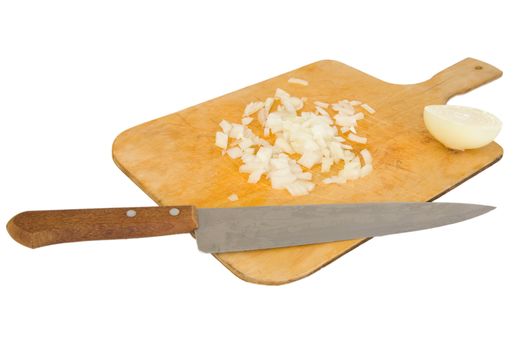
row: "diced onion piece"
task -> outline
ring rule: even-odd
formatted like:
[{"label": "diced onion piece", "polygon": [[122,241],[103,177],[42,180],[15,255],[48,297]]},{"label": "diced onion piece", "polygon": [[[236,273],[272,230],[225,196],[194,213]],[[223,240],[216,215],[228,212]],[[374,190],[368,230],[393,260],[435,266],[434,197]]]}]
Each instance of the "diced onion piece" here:
[{"label": "diced onion piece", "polygon": [[244,125],[248,125],[252,122],[254,118],[250,117],[246,117],[242,118],[242,124]]},{"label": "diced onion piece", "polygon": [[372,162],[372,157],[370,153],[367,149],[364,149],[360,151],[360,153],[362,157],[365,164],[365,165],[373,163]]},{"label": "diced onion piece", "polygon": [[372,172],[373,168],[371,164],[365,164],[360,170],[360,177],[362,177],[366,176]]},{"label": "diced onion piece", "polygon": [[242,138],[238,143],[239,147],[243,150],[248,148],[254,145],[254,142],[249,138]]},{"label": "diced onion piece", "polygon": [[273,152],[271,147],[260,147],[260,148],[256,154],[257,159],[264,163],[268,163],[270,160]]},{"label": "diced onion piece", "polygon": [[295,110],[299,110],[303,108],[304,104],[304,103],[302,100],[302,99],[295,97],[291,97],[290,96],[289,101],[291,104],[295,109]]},{"label": "diced onion piece", "polygon": [[339,115],[335,117],[336,124],[340,126],[346,127],[350,127],[349,128],[356,125],[356,120],[353,116]]},{"label": "diced onion piece", "polygon": [[259,169],[251,172],[248,179],[248,183],[257,183],[260,179],[264,172],[263,170]]},{"label": "diced onion piece", "polygon": [[264,105],[264,109],[268,115],[274,102],[274,98],[270,97],[266,99]]},{"label": "diced onion piece", "polygon": [[321,181],[325,184],[329,184],[334,183],[332,177],[328,177],[330,178],[326,178]]},{"label": "diced onion piece", "polygon": [[227,148],[228,140],[228,135],[222,132],[218,132],[220,131],[216,132],[216,138],[215,145],[220,148],[225,149]]},{"label": "diced onion piece", "polygon": [[232,127],[232,124],[229,122],[225,120],[222,120],[219,124],[219,125],[222,129],[225,134],[229,135],[230,131]]},{"label": "diced onion piece", "polygon": [[275,97],[279,99],[285,98],[289,98],[290,96],[287,92],[279,88],[277,88],[275,93]]},{"label": "diced onion piece", "polygon": [[280,149],[286,153],[290,154],[294,153],[293,149],[292,148],[288,142],[283,138],[281,137],[277,137],[276,140],[275,145],[279,147],[280,147]]},{"label": "diced onion piece", "polygon": [[289,185],[296,181],[296,176],[292,174],[287,174],[285,175],[270,175],[269,177],[271,182],[272,188],[277,189],[284,189]]},{"label": "diced onion piece", "polygon": [[331,158],[324,158],[322,159],[321,172],[324,173],[329,172],[333,163],[333,159]]},{"label": "diced onion piece", "polygon": [[324,102],[316,101],[315,100],[314,105],[319,107],[324,108],[324,109],[329,107],[329,104]]},{"label": "diced onion piece", "polygon": [[361,101],[357,100],[353,100],[349,103],[353,106],[357,105],[361,105],[362,103]]},{"label": "diced onion piece", "polygon": [[297,179],[302,180],[311,180],[312,178],[312,173],[306,172],[302,172],[304,173],[296,174]]},{"label": "diced onion piece", "polygon": [[376,112],[372,107],[365,103],[360,105],[362,106],[361,107],[371,114],[374,114]]},{"label": "diced onion piece", "polygon": [[352,116],[356,121],[364,119],[365,116],[364,115],[362,112],[358,112],[360,113],[357,113]]},{"label": "diced onion piece", "polygon": [[350,133],[348,136],[347,135],[348,139],[352,141],[358,143],[365,144],[367,143],[367,139],[366,137],[362,137],[357,135],[353,133]]},{"label": "diced onion piece", "polygon": [[240,158],[243,154],[242,149],[238,147],[234,147],[227,150],[227,154],[233,159]]},{"label": "diced onion piece", "polygon": [[237,139],[241,139],[244,135],[244,129],[243,125],[239,124],[232,124],[232,126],[231,130],[229,134],[229,137]]},{"label": "diced onion piece", "polygon": [[237,201],[239,199],[237,195],[237,194],[234,193],[232,194],[228,197],[228,200],[233,201]]},{"label": "diced onion piece", "polygon": [[313,167],[316,164],[320,162],[321,158],[321,157],[318,153],[314,152],[307,152],[302,155],[302,156],[298,161],[299,164],[309,169]]},{"label": "diced onion piece", "polygon": [[264,126],[266,122],[267,114],[266,110],[264,109],[260,109],[258,113],[258,121],[260,124],[260,125]]},{"label": "diced onion piece", "polygon": [[427,128],[433,137],[449,148],[457,150],[473,149],[482,147],[492,142],[501,130],[502,124],[498,118],[487,112],[477,109],[463,106],[443,105],[432,105],[424,107],[424,121]]},{"label": "diced onion piece", "polygon": [[319,106],[315,106],[316,111],[320,112],[318,113],[325,116],[329,116],[329,113],[323,108]]},{"label": "diced onion piece", "polygon": [[253,114],[262,108],[263,108],[264,104],[263,102],[259,101],[255,102],[252,102],[248,104],[245,108],[243,115],[244,116],[249,116]]},{"label": "diced onion piece", "polygon": [[286,187],[286,188],[290,194],[294,196],[307,195],[309,192],[306,188],[299,183],[297,182],[293,182],[295,183],[288,184]]},{"label": "diced onion piece", "polygon": [[309,84],[308,81],[301,79],[291,77],[288,81],[288,83],[297,84],[307,86]]}]

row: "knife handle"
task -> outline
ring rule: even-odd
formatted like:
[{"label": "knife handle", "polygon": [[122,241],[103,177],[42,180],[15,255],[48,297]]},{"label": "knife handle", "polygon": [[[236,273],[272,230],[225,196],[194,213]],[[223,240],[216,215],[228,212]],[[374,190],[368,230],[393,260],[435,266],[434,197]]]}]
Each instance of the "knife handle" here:
[{"label": "knife handle", "polygon": [[195,206],[164,206],[162,207],[112,208],[68,210],[33,211],[23,212],[13,217],[7,224],[7,229],[13,239],[21,244],[31,248],[35,248],[59,243],[111,239],[120,239],[148,237],[192,232],[199,227]]}]

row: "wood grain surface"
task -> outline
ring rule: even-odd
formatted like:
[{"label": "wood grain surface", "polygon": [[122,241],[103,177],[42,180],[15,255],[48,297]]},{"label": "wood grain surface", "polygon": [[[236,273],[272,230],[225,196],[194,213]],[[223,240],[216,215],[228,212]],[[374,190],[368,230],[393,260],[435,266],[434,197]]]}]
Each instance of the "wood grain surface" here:
[{"label": "wood grain surface", "polygon": [[[328,60],[318,62],[206,102],[132,128],[120,134],[113,143],[113,158],[121,170],[155,201],[161,205],[194,205],[198,207],[222,207],[335,203],[409,201],[428,201],[433,200],[500,159],[502,155],[502,148],[494,142],[480,149],[460,152],[447,149],[430,136],[423,124],[423,107],[430,104],[444,104],[451,96],[464,93],[501,76],[502,72],[494,67],[478,60],[468,58],[448,68],[426,81],[418,84],[400,85],[384,82],[339,62]],[[367,147],[374,157],[374,171],[367,177],[341,185],[320,185],[308,196],[292,197],[285,191],[272,189],[268,183],[248,184],[246,175],[238,172],[240,161],[221,156],[220,149],[214,146],[215,133],[222,119],[239,122],[246,103],[271,97],[279,86],[295,96],[308,98],[306,109],[311,111],[313,101],[335,102],[342,99],[358,99],[372,105],[376,113],[359,122],[359,133],[369,139]],[[281,284],[297,280],[312,273],[366,241],[362,239],[322,244],[237,253],[215,254],[216,258],[236,275],[246,281],[264,284]],[[309,87],[286,83],[291,76],[309,81]],[[321,179],[320,167],[313,169],[315,183]],[[227,198],[231,193],[237,193],[239,200],[231,203]]]},{"label": "wood grain surface", "polygon": [[[110,208],[65,210],[33,211],[23,212],[13,217],[7,225],[7,229],[11,236],[19,243],[31,248],[36,248],[52,244],[93,240],[139,238],[193,232],[198,226],[196,208],[191,206],[171,206],[169,207]],[[172,215],[169,210],[174,210]]]}]

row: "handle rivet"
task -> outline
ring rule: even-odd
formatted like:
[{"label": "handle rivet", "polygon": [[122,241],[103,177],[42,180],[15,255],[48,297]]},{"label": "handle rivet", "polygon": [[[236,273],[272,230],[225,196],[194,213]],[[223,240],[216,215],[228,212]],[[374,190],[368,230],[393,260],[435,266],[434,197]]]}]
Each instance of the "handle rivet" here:
[{"label": "handle rivet", "polygon": [[130,209],[132,210],[128,210],[126,213],[127,216],[130,217],[135,217],[137,213],[135,212],[137,211]]},{"label": "handle rivet", "polygon": [[175,216],[179,215],[180,211],[178,208],[173,208],[169,210],[169,214],[172,216]]}]

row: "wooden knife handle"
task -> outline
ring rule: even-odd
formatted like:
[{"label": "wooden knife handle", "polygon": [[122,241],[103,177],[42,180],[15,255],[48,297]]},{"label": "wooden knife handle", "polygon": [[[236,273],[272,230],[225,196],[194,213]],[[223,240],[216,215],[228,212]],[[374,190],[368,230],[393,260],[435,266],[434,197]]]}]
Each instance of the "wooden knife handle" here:
[{"label": "wooden knife handle", "polygon": [[502,76],[502,71],[489,64],[473,58],[467,58],[459,62],[438,73],[426,82],[421,83],[425,88],[440,92],[441,98],[446,102],[453,96],[465,93],[482,85],[492,81]]},{"label": "wooden knife handle", "polygon": [[15,216],[7,223],[7,229],[11,236],[19,243],[28,247],[33,248],[60,243],[95,240],[137,238],[192,232],[199,227],[195,207],[191,206],[161,207],[118,208],[38,211],[26,211]]}]

